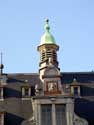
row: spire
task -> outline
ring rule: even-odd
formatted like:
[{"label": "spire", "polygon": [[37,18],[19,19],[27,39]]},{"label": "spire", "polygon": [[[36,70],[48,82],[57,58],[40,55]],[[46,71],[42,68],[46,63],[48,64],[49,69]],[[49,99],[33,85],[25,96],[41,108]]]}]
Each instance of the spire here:
[{"label": "spire", "polygon": [[1,51],[1,62],[0,66],[1,74],[2,76],[4,66],[2,62],[3,60],[3,53]]}]

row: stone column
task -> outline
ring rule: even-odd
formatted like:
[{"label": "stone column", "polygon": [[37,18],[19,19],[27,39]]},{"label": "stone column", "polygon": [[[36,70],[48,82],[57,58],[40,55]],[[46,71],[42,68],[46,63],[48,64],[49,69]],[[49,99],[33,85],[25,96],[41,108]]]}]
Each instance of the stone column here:
[{"label": "stone column", "polygon": [[4,113],[0,114],[0,125],[4,125],[4,114],[2,114]]},{"label": "stone column", "polygon": [[41,125],[41,119],[42,121],[41,116],[41,106],[42,105],[38,104],[38,115],[37,113],[38,117],[38,120],[39,124],[37,125]]},{"label": "stone column", "polygon": [[80,85],[78,88],[78,94],[80,97]]},{"label": "stone column", "polygon": [[56,125],[56,115],[55,108],[55,104],[52,104],[52,125]]},{"label": "stone column", "polygon": [[36,125],[41,125],[41,106],[38,102],[37,104],[37,101],[34,101],[33,104],[33,114],[35,121]]},{"label": "stone column", "polygon": [[74,95],[74,89],[72,85],[71,88],[71,94]]},{"label": "stone column", "polygon": [[67,103],[66,106],[66,113],[67,121],[67,125],[73,125],[73,121],[74,111],[74,103],[70,102],[72,103]]},{"label": "stone column", "polygon": [[22,88],[22,96],[26,95],[25,94],[25,90],[23,86]]},{"label": "stone column", "polygon": [[28,93],[30,97],[31,95],[31,88],[29,88],[29,92]]}]

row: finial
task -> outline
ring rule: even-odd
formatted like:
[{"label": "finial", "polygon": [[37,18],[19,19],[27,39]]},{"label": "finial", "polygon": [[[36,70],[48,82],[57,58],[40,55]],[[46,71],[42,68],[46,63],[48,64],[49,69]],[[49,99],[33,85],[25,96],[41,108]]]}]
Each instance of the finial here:
[{"label": "finial", "polygon": [[45,20],[48,24],[49,23],[49,19],[48,18]]},{"label": "finial", "polygon": [[77,82],[76,77],[75,79],[74,77],[73,82]]},{"label": "finial", "polygon": [[3,53],[1,51],[1,62],[0,67],[1,73],[2,75],[4,66],[2,62],[3,61],[2,57],[3,59]]},{"label": "finial", "polygon": [[49,19],[46,19],[45,22],[45,26],[44,27],[46,32],[49,32],[50,28],[49,23]]}]

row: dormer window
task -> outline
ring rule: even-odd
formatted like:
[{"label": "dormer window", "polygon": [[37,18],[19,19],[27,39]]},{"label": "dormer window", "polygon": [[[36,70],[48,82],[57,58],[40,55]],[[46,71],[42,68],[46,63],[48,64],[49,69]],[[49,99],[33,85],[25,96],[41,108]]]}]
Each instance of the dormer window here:
[{"label": "dormer window", "polygon": [[78,91],[78,87],[74,87],[74,95],[79,95]]},{"label": "dormer window", "polygon": [[24,98],[28,97],[31,97],[31,87],[29,86],[23,86],[22,89],[22,97],[26,97]]},{"label": "dormer window", "polygon": [[4,99],[4,95],[3,97],[4,93],[4,89],[3,86],[0,86],[0,100],[3,100]]},{"label": "dormer window", "polygon": [[0,75],[0,101],[4,99],[4,86],[6,85],[7,77],[5,74],[1,74],[3,75]]},{"label": "dormer window", "polygon": [[71,85],[71,94],[75,96],[80,96],[80,84],[78,83],[76,79],[74,79]]},{"label": "dormer window", "polygon": [[0,78],[0,84],[2,85],[6,85],[7,77],[5,74],[3,75],[1,75]]}]

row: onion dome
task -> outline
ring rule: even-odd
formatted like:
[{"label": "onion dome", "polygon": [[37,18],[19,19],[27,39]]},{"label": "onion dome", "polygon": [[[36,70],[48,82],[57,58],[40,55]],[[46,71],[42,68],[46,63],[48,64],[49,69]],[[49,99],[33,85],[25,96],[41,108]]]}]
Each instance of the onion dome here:
[{"label": "onion dome", "polygon": [[41,38],[41,42],[40,45],[47,44],[56,44],[55,41],[54,37],[53,36],[49,31],[50,30],[49,21],[50,20],[46,19],[45,26],[44,25],[45,32]]}]

